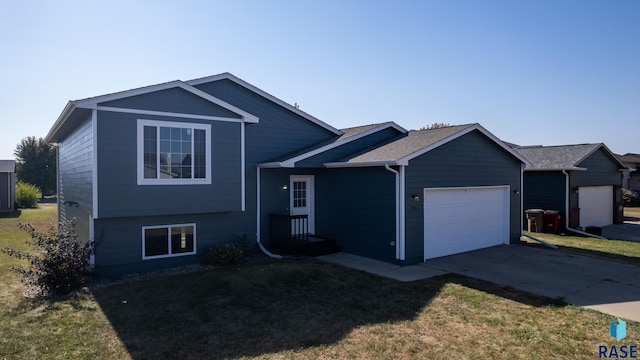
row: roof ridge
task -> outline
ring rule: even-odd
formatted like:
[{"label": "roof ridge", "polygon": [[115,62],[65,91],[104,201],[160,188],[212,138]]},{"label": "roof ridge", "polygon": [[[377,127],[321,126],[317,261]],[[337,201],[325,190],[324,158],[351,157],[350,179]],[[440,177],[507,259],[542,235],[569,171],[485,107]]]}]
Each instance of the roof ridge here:
[{"label": "roof ridge", "polygon": [[343,131],[344,130],[349,130],[358,128],[369,127],[373,127],[373,126],[377,127],[379,126],[394,123],[391,121],[386,121],[388,122],[375,123],[349,127],[345,128],[340,128],[339,130]]}]

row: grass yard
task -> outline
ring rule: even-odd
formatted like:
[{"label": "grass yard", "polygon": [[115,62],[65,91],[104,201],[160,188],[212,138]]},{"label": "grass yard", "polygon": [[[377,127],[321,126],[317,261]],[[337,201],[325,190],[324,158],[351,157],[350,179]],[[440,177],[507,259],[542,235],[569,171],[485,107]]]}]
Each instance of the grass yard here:
[{"label": "grass yard", "polygon": [[[640,242],[625,241],[619,240],[604,240],[596,238],[577,236],[565,236],[543,233],[531,233],[530,235],[558,246],[563,251],[579,255],[596,257],[610,260],[621,261],[640,266]],[[533,240],[522,237],[522,241],[530,245],[535,246],[544,247]]]},{"label": "grass yard", "polygon": [[[312,260],[288,260],[246,264],[187,274],[159,277],[137,282],[98,289],[65,299],[51,300],[32,300],[23,298],[17,276],[3,268],[0,278],[0,359],[224,359],[231,358],[254,359],[416,359],[458,359],[495,358],[499,359],[598,358],[598,345],[640,344],[640,323],[628,322],[628,337],[619,342],[609,337],[609,323],[614,320],[612,316],[563,304],[552,300],[465,277],[450,275],[416,282],[404,283]],[[23,211],[19,218],[0,218],[1,246],[13,243],[14,229],[9,222],[38,220],[47,223],[43,214],[56,212],[45,207],[35,211]],[[0,263],[12,259],[0,253]]]},{"label": "grass yard", "polygon": [[625,207],[624,210],[624,220],[627,221],[631,221],[640,222],[640,207]]},{"label": "grass yard", "polygon": [[[621,261],[640,266],[640,242],[625,241],[619,240],[604,240],[595,238],[579,236],[562,236],[553,234],[541,233],[532,233],[530,235],[558,246],[564,251],[580,255],[590,256],[612,260]],[[640,208],[634,208],[626,207],[624,210],[625,221],[640,221]],[[533,246],[543,246],[533,240],[522,237],[522,241]]]}]

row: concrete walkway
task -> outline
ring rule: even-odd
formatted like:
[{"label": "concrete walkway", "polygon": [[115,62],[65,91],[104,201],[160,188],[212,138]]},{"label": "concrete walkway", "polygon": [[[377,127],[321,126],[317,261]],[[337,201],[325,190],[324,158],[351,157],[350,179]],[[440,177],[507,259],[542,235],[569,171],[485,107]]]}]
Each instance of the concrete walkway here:
[{"label": "concrete walkway", "polygon": [[640,321],[640,267],[616,262],[581,256],[571,255],[554,250],[540,249],[518,245],[496,247],[429,260],[421,264],[403,267],[354,255],[343,253],[322,256],[317,259],[402,281],[413,281],[432,277],[448,273],[455,273],[518,289],[556,299],[561,299],[568,303],[596,310],[626,319]]},{"label": "concrete walkway", "polygon": [[602,227],[602,236],[603,236],[609,239],[614,239],[632,241],[640,242],[640,223],[636,222],[625,222],[622,224],[615,224]]}]

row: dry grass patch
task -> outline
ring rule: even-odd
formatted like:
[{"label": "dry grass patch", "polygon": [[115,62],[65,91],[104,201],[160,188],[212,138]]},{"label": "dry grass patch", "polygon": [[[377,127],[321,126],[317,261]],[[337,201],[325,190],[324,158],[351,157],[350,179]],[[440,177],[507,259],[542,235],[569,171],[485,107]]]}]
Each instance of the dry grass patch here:
[{"label": "dry grass patch", "polygon": [[640,220],[640,207],[625,207],[624,210],[624,220],[626,221],[630,221],[639,222]]},{"label": "dry grass patch", "polygon": [[[580,255],[596,257],[611,260],[620,261],[640,266],[640,242],[636,242],[619,240],[606,240],[588,237],[576,236],[566,236],[544,233],[532,233],[531,235],[535,237],[559,246],[562,251]],[[521,241],[529,245],[543,247],[540,244],[528,238],[522,237]]]}]

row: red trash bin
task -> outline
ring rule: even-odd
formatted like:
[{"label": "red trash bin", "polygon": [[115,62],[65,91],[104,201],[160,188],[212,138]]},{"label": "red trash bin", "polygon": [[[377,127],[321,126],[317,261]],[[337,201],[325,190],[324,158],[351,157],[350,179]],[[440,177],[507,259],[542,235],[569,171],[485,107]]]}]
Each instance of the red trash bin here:
[{"label": "red trash bin", "polygon": [[560,229],[560,224],[561,216],[558,211],[552,210],[545,210],[544,213],[545,232],[549,233],[558,234]]}]

